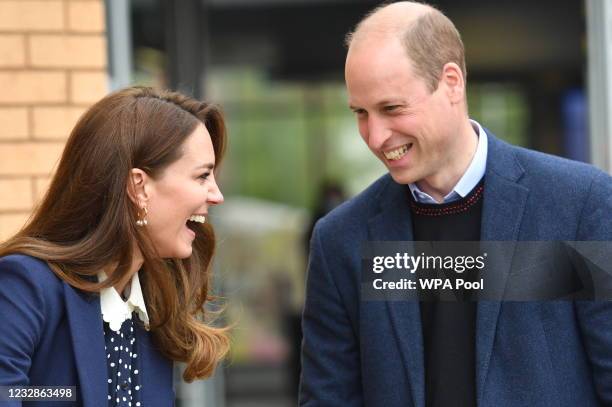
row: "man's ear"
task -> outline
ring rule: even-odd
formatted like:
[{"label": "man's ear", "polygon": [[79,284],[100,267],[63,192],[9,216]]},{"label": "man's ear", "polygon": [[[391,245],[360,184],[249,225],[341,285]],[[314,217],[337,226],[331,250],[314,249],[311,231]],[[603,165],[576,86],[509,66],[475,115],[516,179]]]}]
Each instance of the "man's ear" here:
[{"label": "man's ear", "polygon": [[146,191],[150,188],[148,184],[150,179],[148,175],[142,170],[138,168],[131,168],[127,188],[127,192],[130,199],[137,207],[141,208],[147,205],[149,199],[149,195]]},{"label": "man's ear", "polygon": [[456,63],[450,62],[445,64],[442,71],[441,81],[444,85],[451,104],[455,104],[464,101],[465,97],[465,80],[461,68]]}]

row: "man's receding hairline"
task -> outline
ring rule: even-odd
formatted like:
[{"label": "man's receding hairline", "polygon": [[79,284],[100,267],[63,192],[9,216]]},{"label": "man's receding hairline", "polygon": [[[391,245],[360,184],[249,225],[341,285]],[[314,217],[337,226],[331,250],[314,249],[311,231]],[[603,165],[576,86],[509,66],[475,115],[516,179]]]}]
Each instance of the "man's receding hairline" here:
[{"label": "man's receding hairline", "polygon": [[[391,24],[383,24],[387,21],[380,14],[389,11],[389,9],[403,2],[398,2],[382,6],[375,9],[360,21],[353,32],[348,33],[345,40],[345,44],[349,49],[356,40],[368,39],[367,33],[373,33],[382,36],[394,37],[403,42],[407,33],[424,18],[436,13],[444,14],[439,10],[433,6],[424,3],[410,2],[404,2],[422,6],[422,12],[417,13],[409,19],[406,18],[407,11],[399,15],[394,15],[389,18],[395,22]],[[382,21],[375,21],[378,19]]]}]

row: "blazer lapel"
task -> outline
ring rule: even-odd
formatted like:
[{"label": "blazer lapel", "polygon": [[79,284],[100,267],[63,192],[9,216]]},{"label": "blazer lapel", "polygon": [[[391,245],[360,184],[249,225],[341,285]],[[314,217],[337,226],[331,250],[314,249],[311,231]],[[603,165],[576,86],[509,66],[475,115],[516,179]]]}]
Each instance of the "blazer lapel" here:
[{"label": "blazer lapel", "polygon": [[[485,175],[485,182],[481,231],[481,241],[487,242],[504,241],[517,241],[529,190],[518,183],[524,172],[514,155],[512,148],[494,137],[491,133],[487,131],[488,139],[488,148],[487,167]],[[483,392],[493,346],[503,291],[511,268],[513,253],[514,249],[502,251],[509,254],[505,258],[499,259],[491,266],[495,271],[495,279],[496,293],[501,301],[479,301],[477,309],[476,338],[476,384],[478,405],[482,403]]]},{"label": "blazer lapel", "polygon": [[106,357],[104,335],[99,296],[85,293],[75,289],[64,282],[64,288],[67,312],[79,380],[79,390],[82,395],[82,406],[98,406],[106,403],[108,392]]},{"label": "blazer lapel", "polygon": [[[422,332],[420,310],[418,301],[386,301],[390,316],[392,328],[399,346],[411,390],[413,406],[424,407],[424,366]],[[413,237],[408,194],[409,190],[407,186],[395,183],[390,176],[385,188],[378,197],[380,204],[380,211],[369,220],[369,241],[412,241]]]}]

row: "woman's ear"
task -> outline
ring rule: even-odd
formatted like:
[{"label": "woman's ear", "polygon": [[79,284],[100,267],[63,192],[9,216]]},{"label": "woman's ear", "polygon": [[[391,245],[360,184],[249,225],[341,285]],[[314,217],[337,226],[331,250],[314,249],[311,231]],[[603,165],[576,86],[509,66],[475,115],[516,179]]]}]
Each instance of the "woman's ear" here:
[{"label": "woman's ear", "polygon": [[147,205],[149,200],[149,196],[147,192],[149,179],[148,175],[142,170],[138,168],[132,168],[130,171],[130,175],[128,180],[127,191],[128,195],[130,199],[137,207],[141,208]]}]

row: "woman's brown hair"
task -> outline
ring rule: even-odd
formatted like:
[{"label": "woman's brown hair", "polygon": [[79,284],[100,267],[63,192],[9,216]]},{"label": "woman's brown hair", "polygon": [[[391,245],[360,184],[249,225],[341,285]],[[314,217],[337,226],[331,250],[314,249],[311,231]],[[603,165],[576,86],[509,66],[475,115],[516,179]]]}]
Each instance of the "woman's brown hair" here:
[{"label": "woman's brown hair", "polygon": [[[17,253],[29,255],[45,260],[58,277],[80,290],[95,292],[125,280],[136,248],[141,251],[144,262],[139,274],[150,320],[153,338],[162,353],[172,360],[185,362],[187,366],[183,376],[186,381],[210,376],[229,348],[227,329],[212,326],[205,304],[210,300],[211,262],[215,247],[214,229],[207,223],[198,227],[191,257],[184,259],[163,259],[158,256],[147,234],[147,229],[136,226],[139,211],[128,195],[131,168],[140,168],[155,180],[168,165],[180,158],[182,145],[201,121],[211,135],[217,166],[222,159],[226,143],[225,125],[220,111],[213,105],[198,101],[178,93],[145,87],[131,87],[110,94],[94,105],[80,118],[69,138],[48,191],[24,228],[16,235],[0,246],[0,256]],[[99,284],[94,276],[110,266],[115,268],[108,280]]]}]

